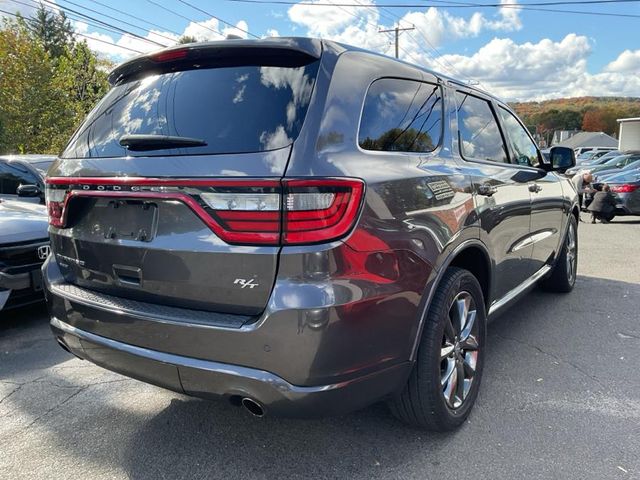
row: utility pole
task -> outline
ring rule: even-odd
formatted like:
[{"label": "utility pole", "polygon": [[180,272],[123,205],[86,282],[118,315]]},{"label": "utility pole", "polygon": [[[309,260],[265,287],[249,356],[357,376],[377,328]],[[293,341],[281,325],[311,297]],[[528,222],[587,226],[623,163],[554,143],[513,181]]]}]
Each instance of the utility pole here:
[{"label": "utility pole", "polygon": [[378,34],[379,33],[386,33],[395,32],[395,58],[399,58],[399,36],[400,32],[405,31],[414,30],[415,26],[404,28],[400,28],[397,24],[396,27],[392,29],[383,30],[379,30]]}]

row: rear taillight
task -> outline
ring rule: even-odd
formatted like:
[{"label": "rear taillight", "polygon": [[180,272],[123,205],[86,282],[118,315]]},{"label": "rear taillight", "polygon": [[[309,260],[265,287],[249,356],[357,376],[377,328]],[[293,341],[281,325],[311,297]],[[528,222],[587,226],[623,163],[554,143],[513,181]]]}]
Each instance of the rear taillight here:
[{"label": "rear taillight", "polygon": [[63,187],[62,188],[51,185],[47,185],[45,189],[45,198],[48,214],[49,224],[50,224],[56,227],[63,227],[64,223],[64,207],[67,195],[67,189]]},{"label": "rear taillight", "polygon": [[206,211],[214,220],[221,230],[213,229],[222,239],[229,243],[250,244],[279,244],[281,225],[281,198],[279,182],[274,182],[274,186],[268,191],[261,190],[260,192],[251,191],[251,187],[234,187],[215,192],[204,192],[199,195],[206,205]]},{"label": "rear taillight", "polygon": [[59,228],[65,228],[69,198],[81,197],[144,198],[181,201],[191,208],[221,239],[228,243],[246,245],[296,245],[328,242],[344,236],[354,227],[364,192],[364,184],[361,180],[347,179],[237,180],[192,180],[113,178],[49,178],[46,193],[50,224]]},{"label": "rear taillight", "polygon": [[619,185],[611,186],[611,190],[612,192],[621,193],[630,193],[634,191],[640,187],[638,185],[624,184],[623,185]]},{"label": "rear taillight", "polygon": [[283,224],[283,244],[302,244],[326,242],[343,236],[350,231],[355,222],[361,201],[364,187],[362,181],[349,179],[341,180],[289,180],[284,182],[285,188],[283,211],[284,215]]}]

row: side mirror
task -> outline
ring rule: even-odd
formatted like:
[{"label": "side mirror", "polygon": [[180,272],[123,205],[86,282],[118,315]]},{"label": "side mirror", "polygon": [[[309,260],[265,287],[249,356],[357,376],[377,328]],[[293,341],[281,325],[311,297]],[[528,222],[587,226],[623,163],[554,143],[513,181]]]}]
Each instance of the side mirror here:
[{"label": "side mirror", "polygon": [[575,166],[576,161],[574,152],[571,148],[558,146],[550,148],[549,155],[549,163],[544,165],[545,170],[550,171],[556,171],[563,173],[568,169]]},{"label": "side mirror", "polygon": [[28,184],[26,185],[20,185],[17,189],[17,195],[20,197],[37,197],[41,195],[41,189],[36,185]]}]

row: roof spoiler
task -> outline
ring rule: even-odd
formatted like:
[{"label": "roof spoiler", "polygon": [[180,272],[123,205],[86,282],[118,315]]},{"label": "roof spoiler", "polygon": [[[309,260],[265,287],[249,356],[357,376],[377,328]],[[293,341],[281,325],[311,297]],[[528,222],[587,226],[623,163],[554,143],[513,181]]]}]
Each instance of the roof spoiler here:
[{"label": "roof spoiler", "polygon": [[180,45],[139,56],[123,63],[114,69],[108,77],[109,83],[113,85],[120,83],[125,79],[151,73],[162,73],[208,67],[208,68],[247,65],[292,67],[303,66],[319,59],[322,53],[322,44],[321,40],[302,38],[268,38],[259,40],[226,40]]}]

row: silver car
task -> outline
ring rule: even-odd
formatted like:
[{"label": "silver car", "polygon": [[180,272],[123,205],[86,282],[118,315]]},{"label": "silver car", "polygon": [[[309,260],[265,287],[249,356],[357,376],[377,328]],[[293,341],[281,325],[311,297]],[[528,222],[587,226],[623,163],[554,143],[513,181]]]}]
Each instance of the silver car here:
[{"label": "silver car", "polygon": [[48,225],[46,210],[44,206],[0,199],[0,310],[17,307],[44,300],[42,278],[40,269],[49,252]]}]

